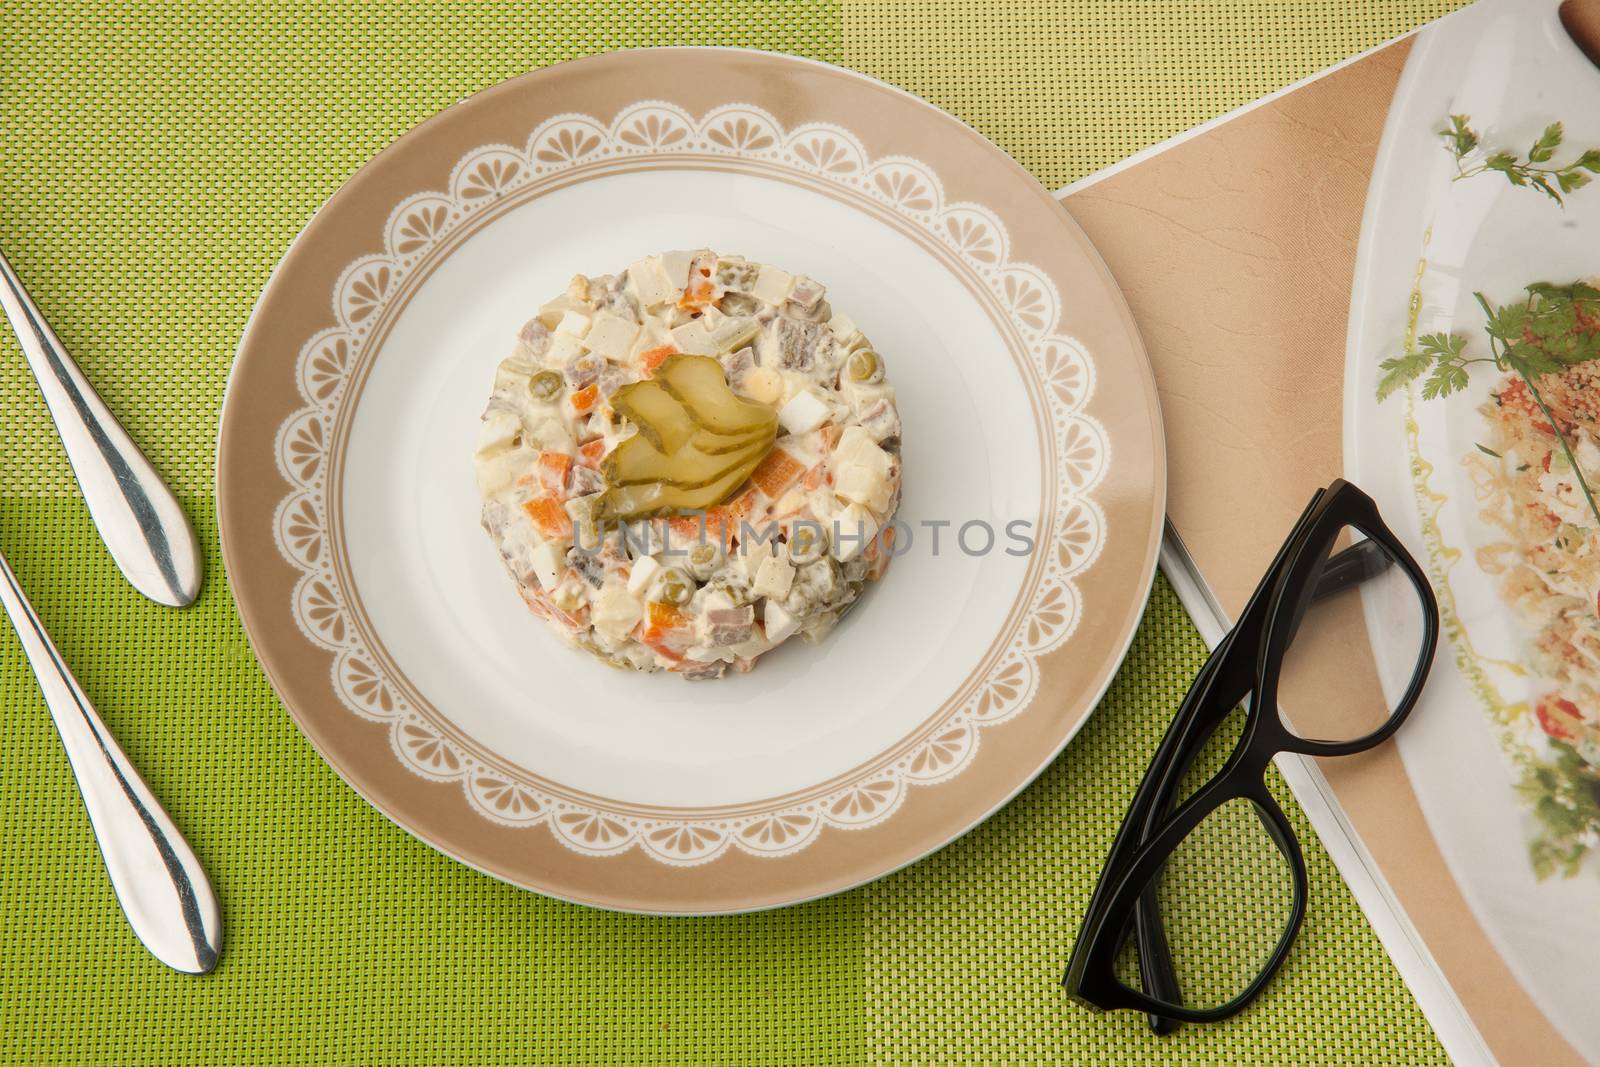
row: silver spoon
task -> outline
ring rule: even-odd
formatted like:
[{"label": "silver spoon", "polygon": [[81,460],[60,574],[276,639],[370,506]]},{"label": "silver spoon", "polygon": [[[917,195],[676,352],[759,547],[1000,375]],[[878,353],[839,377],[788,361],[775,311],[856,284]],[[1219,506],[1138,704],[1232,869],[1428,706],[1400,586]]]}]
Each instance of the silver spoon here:
[{"label": "silver spoon", "polygon": [[201,582],[201,559],[195,535],[175,497],[81,373],[0,252],[0,302],[40,388],[92,518],[116,565],[139,593],[170,607],[185,607],[197,597]]},{"label": "silver spoon", "polygon": [[4,557],[0,553],[0,602],[15,628],[54,721],[77,782],[118,901],[136,935],[160,961],[177,970],[194,974],[208,973],[216,964],[221,943],[221,917],[215,897],[201,864],[90,703],[40,621]]}]

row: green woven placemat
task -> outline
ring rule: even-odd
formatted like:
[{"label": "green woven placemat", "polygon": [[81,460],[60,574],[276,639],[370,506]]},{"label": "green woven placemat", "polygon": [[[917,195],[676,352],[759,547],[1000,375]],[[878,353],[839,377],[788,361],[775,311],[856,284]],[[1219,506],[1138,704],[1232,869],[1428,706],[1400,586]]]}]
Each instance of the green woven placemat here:
[{"label": "green woven placemat", "polygon": [[749,44],[844,63],[919,91],[986,131],[1052,187],[1459,5],[1453,0],[1164,0],[1016,4],[846,0],[845,4],[572,2],[395,5],[0,4],[0,242],[68,346],[185,500],[209,553],[206,593],[195,609],[174,614],[143,601],[116,576],[77,499],[65,463],[9,334],[0,338],[0,392],[9,420],[0,459],[0,542],[88,690],[208,865],[224,904],[228,943],[218,972],[200,981],[166,972],[140,949],[118,914],[38,694],[9,630],[0,637],[0,692],[9,720],[0,768],[0,1063],[727,1063],[998,1062],[1347,1064],[1440,1062],[1443,1053],[1303,819],[1295,818],[1313,876],[1311,916],[1289,965],[1260,1003],[1236,1021],[1155,1040],[1135,1017],[1095,1017],[1065,1003],[1056,983],[1097,867],[1143,764],[1204,649],[1163,582],[1118,682],[1067,756],[993,821],[935,857],[863,890],[784,912],[717,920],[655,920],[598,913],[508,888],[441,857],[394,827],[343,786],[297,733],[252,658],[225,588],[212,503],[215,420],[233,347],[268,272],[308,216],[361,162],[413,124],[472,91],[539,65],[613,47],[658,43]]}]

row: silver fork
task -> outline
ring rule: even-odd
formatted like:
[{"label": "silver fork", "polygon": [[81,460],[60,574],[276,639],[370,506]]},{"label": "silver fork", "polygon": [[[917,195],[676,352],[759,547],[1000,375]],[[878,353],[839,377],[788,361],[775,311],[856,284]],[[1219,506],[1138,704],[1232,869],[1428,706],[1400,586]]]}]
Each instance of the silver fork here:
[{"label": "silver fork", "polygon": [[118,901],[136,935],[160,961],[179,971],[203,975],[216,965],[221,942],[221,919],[215,896],[201,864],[87,698],[40,621],[4,557],[0,553],[0,602],[15,628],[61,738]]},{"label": "silver fork", "polygon": [[118,568],[141,594],[172,608],[187,606],[199,595],[202,569],[196,537],[175,497],[82,374],[40,312],[4,256],[0,252],[0,304],[15,333],[44,398],[93,521]]}]

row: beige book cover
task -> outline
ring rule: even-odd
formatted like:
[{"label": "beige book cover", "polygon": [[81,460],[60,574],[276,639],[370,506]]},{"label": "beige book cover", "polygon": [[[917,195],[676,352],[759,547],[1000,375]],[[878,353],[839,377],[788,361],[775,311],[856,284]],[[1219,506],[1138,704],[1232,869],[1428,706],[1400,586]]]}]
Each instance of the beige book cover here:
[{"label": "beige book cover", "polygon": [[[1503,1064],[1600,1062],[1600,1019],[1592,961],[1600,952],[1600,802],[1600,689],[1587,686],[1600,644],[1595,584],[1600,578],[1600,515],[1578,498],[1589,458],[1600,464],[1583,390],[1600,354],[1600,305],[1570,283],[1600,278],[1600,161],[1600,0],[1486,0],[1404,39],[1067,189],[1065,204],[1102,252],[1130,302],[1156,373],[1169,445],[1169,521],[1224,615],[1236,615],[1314,490],[1342,475],[1365,489],[1435,582],[1445,629],[1427,690],[1396,742],[1355,757],[1317,761],[1328,790],[1376,876],[1489,1055]],[[1497,312],[1565,315],[1548,342],[1560,365],[1534,368],[1563,437],[1540,436],[1538,413],[1509,424],[1505,413],[1518,392],[1514,340],[1537,341],[1533,324],[1497,349],[1477,293]],[[1382,703],[1369,652],[1347,648],[1327,680],[1327,692]],[[1331,704],[1284,709],[1299,724],[1338,712]],[[1566,547],[1536,543],[1548,528]]]}]

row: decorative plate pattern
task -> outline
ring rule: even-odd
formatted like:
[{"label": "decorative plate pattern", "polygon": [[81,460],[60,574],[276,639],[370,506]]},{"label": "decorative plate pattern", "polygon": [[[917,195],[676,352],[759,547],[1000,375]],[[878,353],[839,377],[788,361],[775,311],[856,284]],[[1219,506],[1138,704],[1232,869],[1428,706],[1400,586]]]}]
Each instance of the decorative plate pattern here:
[{"label": "decorative plate pattern", "polygon": [[[332,686],[345,706],[363,718],[388,724],[393,753],[411,772],[431,780],[458,782],[474,811],[497,824],[548,828],[564,846],[599,857],[637,848],[665,865],[704,864],[733,849],[758,857],[786,856],[806,847],[826,828],[861,829],[891,818],[912,786],[935,786],[963,772],[977,755],[983,730],[1026,710],[1039,685],[1038,657],[1061,646],[1076,630],[1084,609],[1075,579],[1092,566],[1104,547],[1106,518],[1091,495],[1109,467],[1111,442],[1103,428],[1083,410],[1095,388],[1095,366],[1082,345],[1059,331],[1061,296],[1043,270],[1011,258],[1008,233],[996,213],[977,203],[947,203],[943,182],[930,166],[905,156],[870,159],[859,138],[841,126],[817,123],[786,129],[768,112],[744,103],[717,107],[697,119],[671,103],[647,101],[622,109],[609,124],[584,114],[562,114],[539,124],[521,148],[495,143],[472,150],[455,165],[447,191],[416,192],[393,209],[385,230],[385,252],[356,259],[344,269],[330,295],[338,325],[309,337],[300,353],[296,378],[304,406],[284,420],[276,433],[276,465],[292,487],[276,508],[274,538],[281,553],[302,575],[291,593],[293,616],[304,638],[333,654]],[[1040,542],[1050,545],[1018,626],[973,691],[910,751],[873,767],[825,795],[728,819],[648,816],[512,778],[441,735],[375,657],[350,610],[352,598],[330,552],[330,453],[353,380],[376,354],[365,343],[411,276],[474,217],[511,196],[526,195],[581,168],[623,169],[647,160],[731,157],[820,183],[844,201],[888,211],[938,242],[1014,330],[1031,361],[1029,387],[1044,399],[1053,435],[1054,512]]]}]

